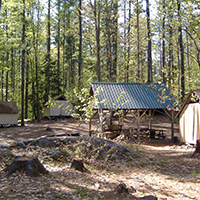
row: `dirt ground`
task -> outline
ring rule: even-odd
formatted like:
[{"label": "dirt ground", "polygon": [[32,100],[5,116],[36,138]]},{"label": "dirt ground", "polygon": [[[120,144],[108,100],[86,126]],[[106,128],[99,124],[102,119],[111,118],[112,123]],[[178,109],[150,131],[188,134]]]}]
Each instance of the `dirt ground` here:
[{"label": "dirt ground", "polygon": [[[188,158],[194,152],[194,147],[178,143],[174,143],[171,139],[171,122],[166,116],[156,115],[152,121],[152,128],[164,129],[166,137],[164,140],[136,141],[122,141],[116,138],[115,141],[126,147],[130,152],[134,152],[137,156],[133,159],[108,162],[92,162],[85,165],[89,172],[83,173],[70,168],[71,164],[69,160],[65,159],[61,161],[49,160],[41,153],[45,149],[21,148],[14,148],[9,150],[10,152],[6,153],[4,148],[0,148],[0,170],[4,169],[12,160],[8,154],[25,154],[29,156],[37,156],[41,162],[50,173],[49,174],[34,178],[28,177],[25,174],[15,173],[7,179],[5,171],[1,171],[0,176],[0,199],[138,199],[145,196],[150,195],[156,196],[160,200],[170,200],[177,199],[184,200],[191,199],[200,200],[200,159],[196,157]],[[42,122],[26,122],[24,127],[14,127],[0,128],[0,146],[9,145],[19,141],[23,141],[32,139],[47,135],[78,132],[82,135],[88,135],[88,125],[83,121],[79,124],[72,118],[57,121],[49,120],[42,120]],[[114,189],[119,183],[124,183],[129,189],[129,194],[123,194],[119,195],[115,194]],[[131,116],[128,116],[124,121],[124,128],[133,128],[135,124]],[[174,135],[180,138],[178,124],[174,124]],[[92,128],[95,132],[97,128],[97,119],[92,122]],[[141,122],[142,127],[148,127],[148,120]],[[51,131],[46,131],[47,127],[51,127]]]}]

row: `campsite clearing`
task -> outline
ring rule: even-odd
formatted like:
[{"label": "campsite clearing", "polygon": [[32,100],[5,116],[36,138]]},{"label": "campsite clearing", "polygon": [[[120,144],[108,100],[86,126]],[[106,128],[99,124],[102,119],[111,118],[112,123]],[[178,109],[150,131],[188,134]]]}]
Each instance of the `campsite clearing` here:
[{"label": "campsite clearing", "polygon": [[[195,149],[191,146],[174,144],[171,140],[170,125],[165,116],[154,116],[153,127],[163,128],[167,134],[165,140],[135,141],[121,141],[120,137],[114,140],[129,149],[129,151],[136,154],[135,159],[125,160],[119,160],[110,162],[98,161],[93,162],[92,159],[85,165],[89,172],[80,172],[70,168],[71,163],[67,158],[68,153],[66,150],[66,157],[59,161],[53,159],[42,153],[50,149],[35,147],[19,148],[14,148],[7,152],[2,147],[0,154],[1,163],[0,168],[3,169],[5,165],[11,163],[12,158],[10,154],[19,155],[25,154],[28,156],[37,156],[41,162],[50,173],[49,174],[34,178],[28,177],[24,174],[15,173],[7,179],[5,171],[0,173],[0,198],[5,199],[13,199],[14,197],[18,199],[118,199],[137,199],[144,196],[151,195],[158,197],[159,200],[166,200],[179,199],[183,200],[192,199],[200,200],[200,194],[199,190],[200,184],[200,158],[189,158]],[[81,122],[80,126],[75,120],[69,118],[61,121],[42,121],[41,123],[33,122],[26,123],[26,127],[20,127],[0,128],[0,144],[7,144],[16,141],[23,141],[43,136],[70,132],[79,132],[88,136],[88,124]],[[119,183],[124,183],[129,189],[129,194],[115,195],[114,190]],[[75,149],[74,155],[78,156],[81,152],[78,147],[73,146],[70,148]],[[178,124],[175,124],[175,136],[179,136],[178,129]],[[127,117],[126,122],[131,121]],[[51,127],[50,131],[46,127]],[[147,126],[144,122],[142,125]]]}]

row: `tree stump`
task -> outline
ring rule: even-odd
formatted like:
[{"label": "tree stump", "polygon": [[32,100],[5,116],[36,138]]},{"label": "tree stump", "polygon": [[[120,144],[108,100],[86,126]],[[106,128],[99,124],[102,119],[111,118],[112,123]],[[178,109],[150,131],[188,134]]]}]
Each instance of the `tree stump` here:
[{"label": "tree stump", "polygon": [[15,173],[17,171],[22,172],[20,171],[25,171],[27,176],[34,177],[39,176],[40,172],[42,174],[47,174],[48,172],[40,162],[38,159],[39,158],[22,157],[15,159],[11,164],[4,169],[6,171],[8,171],[7,176],[8,177],[13,173]]},{"label": "tree stump", "polygon": [[196,153],[200,153],[200,140],[197,140],[196,144],[196,148],[194,152],[190,157],[190,158],[194,156]]},{"label": "tree stump", "polygon": [[115,194],[121,195],[123,193],[127,193],[128,194],[129,193],[128,189],[124,183],[122,183],[118,185],[114,190]]},{"label": "tree stump", "polygon": [[71,168],[73,168],[79,171],[84,172],[88,170],[84,167],[84,161],[81,159],[73,159],[71,166]]}]

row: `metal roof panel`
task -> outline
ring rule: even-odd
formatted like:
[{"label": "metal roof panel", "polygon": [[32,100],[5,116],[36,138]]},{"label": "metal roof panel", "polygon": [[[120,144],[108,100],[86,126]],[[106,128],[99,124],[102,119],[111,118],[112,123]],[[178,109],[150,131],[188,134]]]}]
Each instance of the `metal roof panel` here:
[{"label": "metal roof panel", "polygon": [[[104,103],[100,103],[99,108],[104,109],[116,109],[119,105],[121,109],[157,109],[172,108],[176,108],[178,107],[175,100],[172,96],[167,88],[164,84],[153,83],[149,83],[144,85],[140,83],[122,83],[102,82],[94,82],[90,84],[94,94],[98,89],[100,87],[103,89],[98,97],[96,97],[96,98],[98,102],[102,102],[103,100],[107,100],[108,102],[108,106]],[[124,99],[119,102],[117,100],[120,96],[124,91]],[[129,102],[123,105],[122,104],[126,102],[127,101]]]}]

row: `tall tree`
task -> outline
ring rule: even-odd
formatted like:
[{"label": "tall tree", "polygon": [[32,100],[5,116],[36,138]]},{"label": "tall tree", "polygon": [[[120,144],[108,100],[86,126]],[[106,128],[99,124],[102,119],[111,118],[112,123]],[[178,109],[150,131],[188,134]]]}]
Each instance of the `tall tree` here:
[{"label": "tall tree", "polygon": [[80,88],[81,84],[81,76],[82,60],[82,0],[79,0],[79,54],[78,69],[78,88]]},{"label": "tall tree", "polygon": [[127,60],[126,75],[126,81],[128,84],[129,80],[129,71],[130,57],[130,40],[131,34],[130,36],[131,24],[131,2],[132,4],[131,0],[129,0],[129,13],[128,28],[128,53]]},{"label": "tall tree", "polygon": [[51,34],[50,36],[51,32],[50,33],[51,29],[51,25],[50,22],[51,12],[50,14],[51,6],[51,0],[48,0],[48,15],[47,30],[47,61],[46,76],[46,89],[45,102],[49,101],[48,100],[50,87],[50,64],[51,66],[50,61],[51,63],[50,57],[51,43],[50,45],[51,39]]},{"label": "tall tree", "polygon": [[101,76],[100,59],[100,21],[101,5],[100,0],[94,0],[94,5],[93,5],[91,0],[90,0],[90,4],[93,10],[94,14],[95,27],[96,37],[96,44],[97,54],[96,52],[97,60],[97,77],[99,83],[101,80]]},{"label": "tall tree", "polygon": [[139,0],[137,0],[136,3],[136,10],[137,20],[136,22],[137,26],[136,24],[137,28],[137,74],[136,78],[137,76],[136,80],[139,80],[140,78],[140,23],[139,19],[140,15],[139,17],[140,13],[140,9]]},{"label": "tall tree", "polygon": [[112,18],[113,26],[113,30],[112,34],[113,38],[112,40],[113,46],[113,52],[112,50],[113,58],[113,62],[112,75],[111,80],[114,82],[116,82],[117,70],[117,64],[118,50],[117,52],[118,48],[118,0],[113,0],[113,20]]},{"label": "tall tree", "polygon": [[177,0],[178,16],[179,25],[178,30],[179,36],[178,38],[180,47],[180,51],[181,65],[181,102],[183,102],[185,95],[185,86],[184,75],[185,77],[184,70],[184,51],[183,46],[182,31],[182,26],[181,11],[181,5],[180,0]]},{"label": "tall tree", "polygon": [[165,70],[166,72],[165,59],[165,16],[166,18],[165,14],[166,15],[165,11],[166,7],[165,4],[165,0],[163,0],[162,5],[163,3],[163,12],[162,27],[162,67],[163,79],[163,83],[166,84],[166,77]]},{"label": "tall tree", "polygon": [[22,78],[21,83],[21,126],[24,126],[24,88],[25,72],[25,0],[23,0],[23,14],[22,21],[23,19],[22,34],[22,61],[21,74]]},{"label": "tall tree", "polygon": [[57,30],[57,94],[60,94],[61,90],[60,89],[60,83],[61,85],[60,78],[60,17],[61,19],[60,12],[60,0],[58,0],[58,15]]},{"label": "tall tree", "polygon": [[152,36],[151,35],[150,18],[150,11],[149,0],[146,0],[146,5],[147,21],[148,37],[148,56],[147,60],[148,64],[148,82],[153,82],[152,67],[152,54],[151,39]]}]

